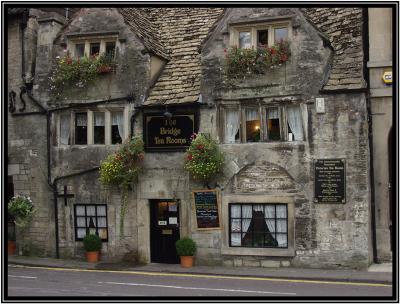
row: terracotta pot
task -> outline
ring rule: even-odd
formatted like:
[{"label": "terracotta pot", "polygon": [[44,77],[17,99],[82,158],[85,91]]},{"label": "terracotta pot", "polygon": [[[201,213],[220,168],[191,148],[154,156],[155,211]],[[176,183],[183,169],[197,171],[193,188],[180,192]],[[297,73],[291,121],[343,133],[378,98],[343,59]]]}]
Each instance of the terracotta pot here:
[{"label": "terracotta pot", "polygon": [[86,257],[88,262],[98,262],[99,260],[99,252],[97,251],[88,251],[90,252],[86,252]]},{"label": "terracotta pot", "polygon": [[17,242],[13,241],[8,240],[8,255],[14,255],[16,251],[16,243]]},{"label": "terracotta pot", "polygon": [[181,266],[181,267],[188,268],[192,267],[193,266],[194,256],[180,256]]}]

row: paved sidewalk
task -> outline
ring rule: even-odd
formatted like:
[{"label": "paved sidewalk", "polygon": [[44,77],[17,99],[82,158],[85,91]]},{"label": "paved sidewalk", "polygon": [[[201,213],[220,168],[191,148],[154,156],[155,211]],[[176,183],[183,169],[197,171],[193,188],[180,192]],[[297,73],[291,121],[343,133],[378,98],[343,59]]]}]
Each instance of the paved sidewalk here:
[{"label": "paved sidewalk", "polygon": [[64,259],[44,258],[17,256],[12,256],[8,258],[8,264],[13,264],[29,266],[50,267],[80,269],[127,271],[155,272],[172,273],[204,274],[211,275],[240,276],[265,277],[272,278],[321,280],[381,283],[391,283],[392,279],[391,264],[376,264],[371,266],[369,271],[345,270],[311,269],[295,268],[291,267],[271,268],[241,267],[207,266],[195,266],[191,268],[183,268],[178,264],[159,264],[153,263],[146,265],[136,265],[128,263],[111,263],[107,262],[89,263],[82,259],[72,259],[68,260]]}]

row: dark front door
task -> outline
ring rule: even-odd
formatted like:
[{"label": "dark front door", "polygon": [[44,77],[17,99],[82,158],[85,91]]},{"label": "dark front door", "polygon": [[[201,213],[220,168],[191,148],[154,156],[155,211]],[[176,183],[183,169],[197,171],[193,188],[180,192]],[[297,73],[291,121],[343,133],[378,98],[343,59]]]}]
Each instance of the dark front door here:
[{"label": "dark front door", "polygon": [[162,263],[171,263],[169,264],[179,263],[179,258],[176,252],[175,243],[179,238],[179,206],[177,201],[173,200],[150,200],[150,213],[151,217],[150,221],[151,225],[150,229],[151,229],[150,241],[151,245],[151,262]]}]

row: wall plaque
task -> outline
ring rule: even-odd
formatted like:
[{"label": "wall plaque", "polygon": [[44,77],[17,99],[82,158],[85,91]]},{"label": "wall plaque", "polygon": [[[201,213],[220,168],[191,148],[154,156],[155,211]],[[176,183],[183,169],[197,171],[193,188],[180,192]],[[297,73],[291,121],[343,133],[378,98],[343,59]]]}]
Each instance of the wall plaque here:
[{"label": "wall plaque", "polygon": [[190,144],[190,138],[192,134],[197,132],[196,119],[196,113],[186,113],[173,115],[169,120],[161,113],[158,114],[144,114],[144,141],[146,150],[154,151],[167,150],[185,150]]},{"label": "wall plaque", "polygon": [[346,184],[345,180],[346,176],[345,169],[345,159],[321,159],[314,162],[315,177],[314,200],[315,203],[346,203]]},{"label": "wall plaque", "polygon": [[194,206],[195,214],[197,225],[197,229],[220,229],[219,201],[218,194],[217,190],[197,190],[193,191],[194,201]]}]

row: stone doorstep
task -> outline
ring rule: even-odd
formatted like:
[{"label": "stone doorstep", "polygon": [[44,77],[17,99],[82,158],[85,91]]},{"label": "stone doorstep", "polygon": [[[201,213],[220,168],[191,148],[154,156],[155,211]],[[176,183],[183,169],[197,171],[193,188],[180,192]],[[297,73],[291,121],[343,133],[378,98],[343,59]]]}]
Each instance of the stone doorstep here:
[{"label": "stone doorstep", "polygon": [[368,268],[368,272],[385,272],[392,273],[393,268],[392,263],[383,263],[379,264],[373,264]]}]

